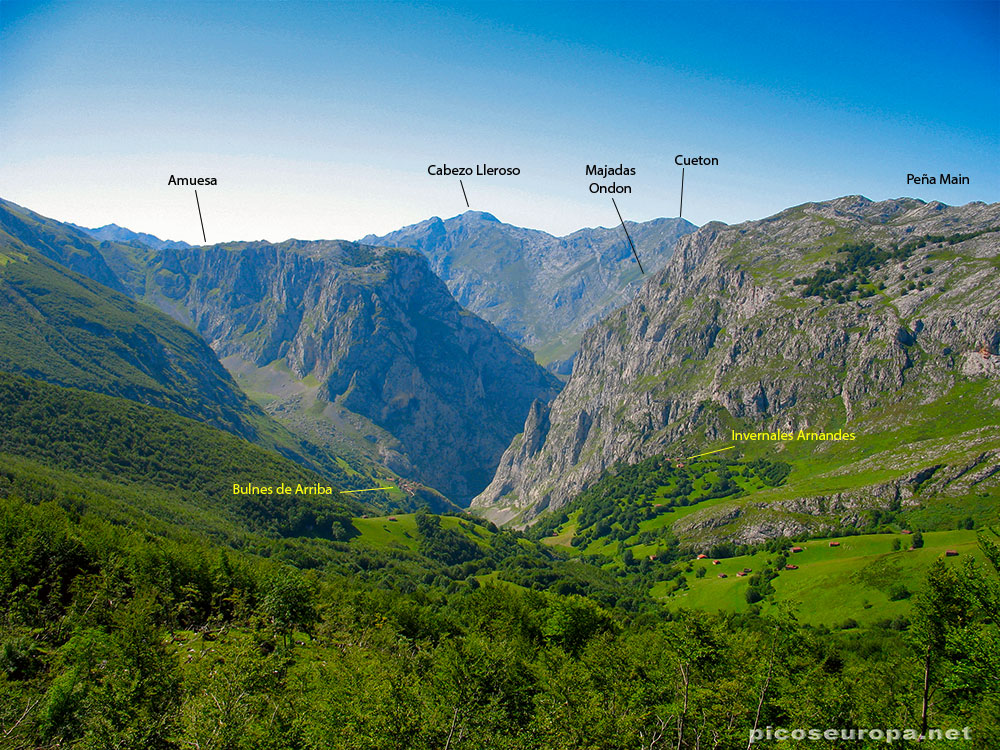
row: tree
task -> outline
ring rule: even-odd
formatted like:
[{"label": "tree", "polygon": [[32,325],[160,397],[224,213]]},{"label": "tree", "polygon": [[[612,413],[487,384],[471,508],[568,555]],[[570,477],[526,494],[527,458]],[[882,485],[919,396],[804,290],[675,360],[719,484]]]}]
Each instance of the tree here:
[{"label": "tree", "polygon": [[924,545],[924,541],[922,533],[920,531],[916,531],[913,535],[912,542],[912,548],[915,549],[922,548]]},{"label": "tree", "polygon": [[[998,736],[1000,710],[1000,688],[996,676],[1000,671],[1000,588],[994,575],[989,575],[968,557],[960,567],[948,566],[939,558],[928,572],[924,590],[914,599],[914,619],[910,634],[911,645],[921,659],[923,679],[921,693],[921,731],[926,733],[932,706],[975,706],[980,738]],[[980,546],[996,572],[1000,572],[1000,551],[995,540],[980,533]],[[933,697],[940,692],[942,698],[936,702]]]},{"label": "tree", "polygon": [[315,621],[316,614],[313,602],[313,591],[302,577],[287,570],[275,577],[271,582],[269,589],[262,602],[262,609],[275,631],[282,636],[287,648],[290,633],[297,627],[306,627]]},{"label": "tree", "polygon": [[613,624],[610,614],[589,599],[576,595],[561,598],[551,605],[543,627],[543,634],[549,641],[559,645],[572,655],[578,655],[588,640],[598,633],[611,629]]}]

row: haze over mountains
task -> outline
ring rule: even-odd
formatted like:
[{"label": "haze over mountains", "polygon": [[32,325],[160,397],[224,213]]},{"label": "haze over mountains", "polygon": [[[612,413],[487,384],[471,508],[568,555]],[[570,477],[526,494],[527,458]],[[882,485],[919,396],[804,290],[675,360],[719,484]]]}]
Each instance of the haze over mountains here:
[{"label": "haze over mountains", "polygon": [[867,509],[919,504],[921,495],[961,498],[997,491],[1000,474],[1000,289],[1000,204],[954,207],[908,199],[874,202],[856,196],[791,208],[767,219],[731,226],[713,222],[680,240],[667,267],[650,278],[633,300],[587,331],[569,382],[551,406],[533,408],[520,435],[505,454],[492,484],[472,505],[497,522],[531,523],[541,513],[561,508],[618,462],[631,463],[660,454],[680,459],[714,447],[736,446],[736,452],[764,456],[762,444],[734,442],[731,431],[849,431],[855,440],[768,443],[769,454],[795,465],[787,485],[738,501],[714,501],[673,526],[687,540],[733,539],[747,542],[850,525]]},{"label": "haze over mountains", "polygon": [[[617,463],[723,445],[732,431],[840,429],[858,433],[854,443],[776,446],[789,459],[821,455],[828,465],[821,489],[782,487],[752,513],[738,503],[700,511],[677,529],[690,538],[765,538],[845,520],[871,503],[914,502],[920,487],[959,493],[996,482],[993,472],[977,479],[999,449],[982,431],[1000,419],[995,356],[999,343],[996,273],[998,209],[981,204],[953,207],[905,199],[878,203],[850,197],[788,209],[771,218],[730,227],[715,222],[694,232],[684,221],[665,219],[628,226],[647,266],[668,264],[642,281],[620,229],[588,229],[560,238],[507,225],[479,212],[424,222],[372,241],[418,248],[392,248],[340,241],[239,242],[194,248],[112,226],[83,231],[5,202],[0,213],[4,258],[4,370],[154,404],[214,424],[339,476],[408,477],[474,507],[499,522],[529,523],[548,510],[560,510]],[[607,315],[584,335],[573,376],[565,388],[532,361],[556,350],[572,351],[576,337],[602,310],[634,294],[632,301]],[[916,439],[914,429],[973,396],[978,410],[938,430],[939,444],[897,455]],[[535,356],[456,303],[433,266],[462,300],[538,347]],[[877,475],[844,483],[834,479],[860,460]],[[181,326],[134,301],[154,306]]]},{"label": "haze over mountains", "polygon": [[[582,229],[563,237],[504,223],[487,212],[469,211],[449,219],[432,218],[379,237],[368,234],[361,243],[415,248],[428,257],[432,269],[444,282],[460,304],[491,322],[510,337],[535,352],[537,360],[568,376],[580,337],[587,328],[615,308],[628,301],[643,281],[622,227]],[[662,218],[647,222],[625,222],[647,273],[656,272],[668,261],[677,239],[697,228],[687,220]]]}]

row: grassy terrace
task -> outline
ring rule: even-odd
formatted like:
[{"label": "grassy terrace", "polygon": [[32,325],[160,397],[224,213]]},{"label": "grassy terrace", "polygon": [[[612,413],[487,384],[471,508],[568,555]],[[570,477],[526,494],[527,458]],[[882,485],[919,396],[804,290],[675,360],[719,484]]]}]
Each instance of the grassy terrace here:
[{"label": "grassy terrace", "polygon": [[[382,549],[402,549],[417,550],[420,537],[417,527],[415,513],[403,513],[391,515],[353,518],[353,525],[360,533],[350,541],[355,544],[359,543]],[[482,547],[490,548],[493,534],[486,528],[477,524],[463,523],[462,519],[455,516],[439,515],[442,528],[456,530]]]},{"label": "grassy terrace", "polygon": [[[776,602],[789,606],[799,621],[816,625],[836,626],[851,618],[863,624],[908,615],[912,606],[910,598],[890,599],[893,587],[901,585],[912,592],[932,562],[944,556],[947,550],[958,552],[958,556],[945,558],[949,564],[958,564],[969,556],[979,557],[975,531],[924,532],[924,546],[919,549],[907,549],[913,537],[901,534],[875,534],[833,539],[817,539],[800,543],[802,553],[788,553],[788,563],[799,566],[797,570],[784,570],[771,582],[776,594],[758,605],[765,613],[777,610]],[[762,551],[755,554],[724,559],[716,566],[711,559],[691,561],[692,572],[684,574],[688,587],[667,596],[668,582],[657,583],[652,593],[671,607],[715,611],[746,611],[750,606],[745,597],[750,577],[736,577],[745,567],[757,572],[780,559],[775,553]],[[900,539],[902,549],[892,551],[893,539]],[[703,578],[697,578],[698,568],[706,570]],[[835,547],[830,546],[830,541],[840,543]]]}]

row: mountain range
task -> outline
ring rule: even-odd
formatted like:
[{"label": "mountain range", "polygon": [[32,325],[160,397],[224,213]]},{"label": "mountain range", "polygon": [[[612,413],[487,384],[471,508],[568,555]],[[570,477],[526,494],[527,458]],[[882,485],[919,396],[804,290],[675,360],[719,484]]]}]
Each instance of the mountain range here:
[{"label": "mountain range", "polygon": [[282,243],[234,243],[196,248],[168,249],[133,256],[121,276],[132,279],[131,292],[198,331],[225,364],[250,390],[263,394],[269,412],[321,443],[337,448],[347,442],[395,472],[432,486],[457,502],[467,502],[487,484],[501,455],[535,399],[547,402],[558,392],[558,380],[535,363],[529,352],[502,336],[493,326],[459,307],[420,254],[412,250],[379,248],[341,241],[304,242],[293,240]]},{"label": "mountain range", "polygon": [[[5,202],[1,212],[7,268],[2,279],[7,296],[3,369],[63,385],[81,387],[167,408],[283,450],[351,487],[344,477],[405,477],[434,490],[409,489],[438,507],[451,507],[435,490],[458,502],[467,502],[488,483],[502,453],[535,400],[547,402],[558,392],[560,381],[535,363],[530,353],[457,304],[421,254],[411,250],[377,248],[346,242],[230,243],[199,248],[166,244],[127,230],[85,232]],[[56,262],[64,263],[91,277],[80,276]],[[277,442],[263,433],[281,435]]]},{"label": "mountain range", "polygon": [[[376,463],[338,455],[321,444],[293,432],[265,413],[239,386],[198,333],[125,293],[125,287],[104,259],[135,248],[97,241],[69,226],[45,218],[6,201],[0,207],[0,370],[63,386],[100,393],[167,410],[227,432],[292,459],[344,487],[371,487],[395,476]],[[53,258],[105,280],[107,285],[75,271]],[[426,498],[435,506],[437,499],[432,495]]]},{"label": "mountain range", "polygon": [[421,251],[338,241],[234,242],[196,248],[99,238],[9,203],[0,204],[0,554],[0,713],[17,746],[159,746],[219,744],[326,747],[334,737],[371,745],[372,730],[395,746],[536,746],[653,747],[668,732],[687,748],[709,737],[736,746],[756,724],[821,713],[827,726],[866,712],[894,678],[885,726],[912,721],[933,685],[932,721],[996,737],[998,523],[1000,503],[1000,264],[1000,207],[844,198],[794,207],[762,221],[708,225],[679,239],[667,266],[626,291],[634,297],[587,329],[565,385],[526,349],[456,302]]},{"label": "mountain range", "polygon": [[[731,227],[715,222],[698,229],[667,218],[628,227],[641,253],[656,245],[666,265],[639,284],[629,276],[630,252],[613,230],[584,230],[562,238],[501,223],[487,213],[471,212],[444,221],[434,218],[366,244],[341,241],[240,242],[193,248],[112,226],[84,231],[4,202],[0,213],[4,258],[4,370],[169,408],[283,452],[316,470],[341,477],[406,477],[477,510],[495,521],[522,526],[571,507],[578,495],[627,464],[718,449],[792,466],[786,482],[747,497],[714,500],[673,526],[690,543],[729,539],[744,542],[840,527],[870,508],[919,503],[921,493],[953,496],[993,490],[997,449],[988,428],[999,420],[997,384],[997,207],[980,204],[955,207],[906,199],[876,203],[856,196],[795,207],[768,218]],[[458,303],[432,268],[437,267],[459,297],[536,344],[570,341],[613,295],[633,298],[588,328],[566,387],[533,362],[533,355]],[[803,431],[857,435],[854,441],[749,443],[738,435]]]},{"label": "mountain range", "polygon": [[[628,301],[642,283],[642,275],[622,227],[582,229],[562,237],[503,223],[487,212],[470,211],[448,219],[432,218],[382,236],[368,235],[360,241],[367,244],[405,247],[419,250],[461,305],[488,320],[513,339],[534,352],[537,360],[559,374],[569,375],[578,343],[585,330],[612,310]],[[667,262],[678,239],[697,228],[687,220],[662,218],[646,222],[624,222],[647,274],[657,271]]]}]

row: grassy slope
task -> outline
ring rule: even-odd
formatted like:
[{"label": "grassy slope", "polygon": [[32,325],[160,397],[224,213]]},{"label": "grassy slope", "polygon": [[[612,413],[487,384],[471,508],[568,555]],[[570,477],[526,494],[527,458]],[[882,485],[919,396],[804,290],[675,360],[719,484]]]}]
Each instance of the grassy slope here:
[{"label": "grassy slope", "polygon": [[[958,463],[1000,445],[995,425],[1000,423],[1000,403],[995,395],[997,384],[986,381],[960,381],[944,398],[925,404],[897,404],[879,412],[864,415],[848,427],[863,436],[853,443],[790,443],[782,444],[740,443],[739,450],[746,459],[763,457],[791,463],[792,469],[785,483],[776,488],[756,486],[737,474],[734,478],[747,492],[741,497],[704,500],[640,522],[639,533],[669,527],[694,515],[742,505],[748,518],[761,518],[769,512],[746,506],[861,489],[941,463]],[[874,622],[907,613],[911,605],[908,600],[889,601],[887,587],[896,582],[915,588],[931,562],[949,548],[961,552],[959,559],[976,551],[975,532],[953,530],[960,520],[971,516],[979,525],[1000,523],[1000,490],[995,483],[977,486],[972,492],[947,496],[916,492],[917,507],[905,508],[896,516],[896,524],[940,531],[925,531],[925,547],[917,551],[890,553],[891,535],[879,534],[839,538],[841,547],[830,548],[826,539],[804,542],[807,551],[793,556],[801,570],[784,572],[773,582],[775,602],[794,607],[801,621],[831,625],[853,618],[861,622]],[[666,600],[669,606],[744,611],[749,607],[744,597],[748,579],[734,576],[743,567],[758,569],[774,554],[762,553],[723,560],[721,566],[708,565],[707,577],[701,580],[686,572],[689,590],[675,593]],[[577,512],[571,512],[569,520],[544,539],[545,543],[578,553],[606,555],[612,566],[621,565],[619,542],[601,538],[581,549],[569,546],[577,528]],[[661,543],[640,544],[636,534],[624,542],[637,560],[657,552]],[[655,596],[663,596],[675,584],[661,581],[652,588]],[[707,458],[701,465],[708,477],[713,466]],[[660,496],[673,487],[673,482],[656,490]],[[693,543],[699,538],[690,531],[683,539]],[[623,496],[618,502],[623,506],[635,501]],[[700,490],[696,481],[692,500],[697,500]],[[716,577],[721,571],[730,575],[726,580]],[[725,441],[705,449],[733,444]],[[775,605],[763,602],[765,612]],[[734,421],[734,430],[746,429]],[[723,525],[722,532],[736,528]]]},{"label": "grassy slope", "polygon": [[[640,532],[671,526],[692,515],[737,506],[746,506],[851,491],[886,482],[941,463],[950,464],[972,459],[984,451],[1000,447],[1000,435],[995,428],[1000,421],[1000,384],[982,380],[958,382],[943,398],[926,404],[897,403],[879,411],[865,414],[844,428],[859,434],[857,441],[817,443],[798,441],[783,443],[738,443],[738,454],[747,459],[766,458],[791,463],[792,469],[785,483],[773,489],[736,475],[735,480],[748,492],[740,497],[699,501],[700,491],[690,495],[693,504],[639,523]],[[951,524],[969,515],[985,521],[997,520],[1000,492],[994,484],[960,496],[916,496],[922,507],[907,511],[925,529]],[[653,552],[655,545],[638,545],[637,535],[626,541],[637,557]],[[583,550],[589,553],[616,554],[616,545],[592,543]],[[571,520],[555,531],[560,543],[569,546]],[[730,440],[706,445],[705,451],[734,444]],[[732,428],[742,432],[749,429],[736,420],[731,420]],[[707,459],[700,464],[710,478],[712,462]],[[663,485],[656,493],[661,496],[675,485]],[[695,543],[699,538],[689,532],[685,540]],[[624,505],[634,501],[623,497],[619,502]]]},{"label": "grassy slope", "polygon": [[[407,513],[388,516],[361,517],[353,519],[353,525],[361,534],[351,539],[352,543],[363,544],[382,549],[404,548],[414,551],[418,549],[420,536],[416,524],[416,513]],[[483,546],[489,547],[492,534],[482,526],[476,525],[463,526],[460,518],[453,516],[440,516],[441,524],[444,529],[456,529],[472,540]]]},{"label": "grassy slope", "polygon": [[[0,199],[0,267],[17,252],[22,258],[28,249],[35,250],[47,258],[120,292],[126,291],[120,280],[108,264],[96,240],[72,226],[43,217],[13,203]],[[110,248],[112,243],[106,243],[105,247]]]},{"label": "grassy slope", "polygon": [[20,258],[0,269],[0,369],[64,385],[121,396],[171,410],[243,435],[253,434],[254,429],[248,418],[255,411],[215,359],[210,349],[196,335],[160,313],[61,266],[28,248]]},{"label": "grassy slope", "polygon": [[[799,570],[783,570],[771,584],[775,590],[774,600],[782,606],[790,607],[800,621],[817,625],[835,626],[850,618],[864,624],[907,615],[913,606],[910,598],[890,601],[889,594],[892,585],[901,584],[914,591],[931,564],[949,550],[958,551],[959,557],[945,558],[949,564],[958,564],[966,557],[979,556],[975,531],[924,532],[925,547],[892,551],[892,539],[898,537],[906,548],[912,538],[905,535],[878,534],[839,538],[840,547],[830,547],[828,539],[817,539],[802,543],[803,552],[788,555],[788,562],[799,566]],[[670,584],[662,581],[653,588],[653,595],[662,598],[672,608],[711,610],[745,611],[750,607],[745,598],[749,578],[735,575],[746,567],[758,571],[778,556],[763,551],[756,554],[723,559],[715,566],[710,559],[692,561],[692,569],[706,568],[705,578],[697,578],[693,572],[685,574],[688,589],[665,595]],[[776,604],[766,601],[761,603],[763,612],[775,611]],[[718,574],[728,574],[724,580]]]}]

